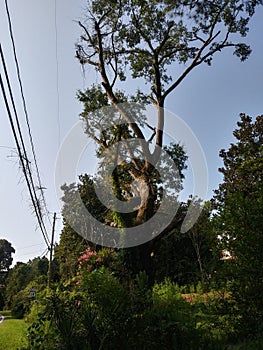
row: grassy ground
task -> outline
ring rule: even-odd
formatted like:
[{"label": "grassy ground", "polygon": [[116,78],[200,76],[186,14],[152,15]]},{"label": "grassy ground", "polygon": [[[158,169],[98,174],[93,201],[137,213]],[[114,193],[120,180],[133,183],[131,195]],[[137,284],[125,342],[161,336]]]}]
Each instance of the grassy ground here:
[{"label": "grassy ground", "polygon": [[9,311],[0,311],[0,314],[5,316],[5,318],[4,322],[0,324],[0,349],[3,350],[16,350],[21,348],[26,345],[26,334],[27,326],[24,320],[13,319]]}]

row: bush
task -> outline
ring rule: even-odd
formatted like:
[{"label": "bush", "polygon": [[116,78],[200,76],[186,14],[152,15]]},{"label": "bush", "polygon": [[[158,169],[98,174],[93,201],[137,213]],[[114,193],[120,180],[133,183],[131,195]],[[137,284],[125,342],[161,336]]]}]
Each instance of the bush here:
[{"label": "bush", "polygon": [[29,293],[27,289],[26,289],[17,293],[13,298],[13,300],[11,306],[11,313],[13,317],[20,319],[22,319],[27,311],[29,311],[31,301],[29,297]]},{"label": "bush", "polygon": [[[87,310],[83,311],[83,305],[81,308],[79,304],[81,298],[81,294],[60,290],[56,290],[47,295],[37,307],[42,311],[38,312],[35,321],[30,325],[28,333],[29,349],[43,350],[50,349],[48,350],[58,349],[62,350],[67,349],[95,349],[97,345],[94,336],[91,340],[89,336],[90,328],[90,324],[86,322],[86,329],[83,325],[83,317],[87,322]],[[30,317],[34,316],[36,306],[34,306]]]},{"label": "bush", "polygon": [[[12,297],[11,310],[12,315],[16,318],[23,318],[30,310],[31,306],[35,299],[35,297],[30,297],[30,292],[31,288],[35,288],[36,289],[37,297],[40,297],[41,294],[46,287],[45,278],[43,281],[42,276],[38,277],[34,282],[29,283],[27,287],[20,291],[15,295]],[[42,285],[41,282],[45,282]]]},{"label": "bush", "polygon": [[74,290],[70,291],[68,286],[61,286],[43,298],[39,306],[40,311],[36,319],[34,316],[36,309],[34,305],[30,317],[36,320],[31,325],[29,331],[29,337],[30,349],[75,349],[122,349],[126,348],[127,341],[126,337],[127,321],[130,315],[129,311],[128,294],[115,276],[105,268],[83,273],[81,283],[76,284],[76,280],[70,286],[74,285]]}]

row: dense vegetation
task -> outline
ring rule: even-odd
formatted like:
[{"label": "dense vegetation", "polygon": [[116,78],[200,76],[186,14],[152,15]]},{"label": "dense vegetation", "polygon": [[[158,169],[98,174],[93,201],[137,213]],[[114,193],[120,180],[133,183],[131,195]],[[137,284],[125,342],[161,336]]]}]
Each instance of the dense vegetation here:
[{"label": "dense vegetation", "polygon": [[[135,248],[111,249],[92,244],[77,234],[65,223],[59,244],[55,250],[51,288],[47,288],[47,278],[48,262],[46,258],[37,258],[27,263],[18,263],[9,272],[5,284],[4,300],[6,308],[10,308],[15,317],[24,317],[28,324],[28,349],[206,349],[240,348],[236,344],[244,342],[243,349],[262,349],[262,269],[263,257],[262,248],[263,234],[261,226],[262,218],[263,194],[262,188],[263,116],[258,116],[255,121],[243,114],[234,133],[237,143],[220,152],[224,165],[220,170],[224,175],[224,181],[215,192],[214,198],[206,203],[198,221],[189,232],[182,234],[178,228],[161,235],[152,244],[150,253],[151,265],[148,273],[140,268]],[[79,188],[85,201],[92,193],[92,179],[86,174],[80,178]],[[69,192],[77,188],[65,186],[65,209]],[[230,259],[222,260],[222,250],[230,252]],[[36,298],[29,298],[32,286],[37,289]],[[187,204],[182,202],[179,215],[184,215]],[[94,205],[92,200],[85,205]]]}]

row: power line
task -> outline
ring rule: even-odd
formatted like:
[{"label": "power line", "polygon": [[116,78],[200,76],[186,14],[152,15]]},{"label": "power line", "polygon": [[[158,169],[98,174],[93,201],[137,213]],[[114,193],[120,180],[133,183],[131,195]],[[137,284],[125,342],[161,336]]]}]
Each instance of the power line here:
[{"label": "power line", "polygon": [[50,287],[52,274],[52,263],[53,251],[54,239],[55,229],[56,217],[56,213],[55,211],[53,218],[52,233],[51,237],[50,254],[49,262],[48,277],[48,287]]},{"label": "power line", "polygon": [[[39,212],[39,206],[38,202],[35,201],[35,196],[36,194],[34,188],[31,187],[31,181],[28,176],[27,168],[25,165],[25,158],[23,154],[20,146],[12,116],[9,105],[1,73],[0,74],[0,84],[8,116],[10,124],[15,141],[16,146],[23,171],[30,196],[36,215],[39,225],[40,228],[47,247],[49,247],[49,244],[45,227],[41,216]],[[0,49],[2,53],[2,48],[0,44]]]},{"label": "power line", "polygon": [[29,166],[29,161],[26,152],[26,150],[23,138],[22,131],[20,125],[16,108],[15,103],[13,96],[12,90],[9,78],[4,56],[1,44],[0,45],[0,53],[3,66],[6,80],[13,108],[15,114],[15,118],[18,131],[24,155],[23,153],[23,155],[24,159],[28,161],[26,163],[28,172],[31,174]]},{"label": "power line", "polygon": [[21,247],[15,248],[18,250],[20,250],[34,247],[38,246],[42,246],[44,244],[42,243],[37,243],[39,244],[35,244]]},{"label": "power line", "polygon": [[45,209],[45,211],[50,223],[51,223],[49,216],[49,211],[48,211],[44,195],[43,188],[42,184],[41,183],[40,174],[37,162],[36,154],[31,130],[30,126],[28,113],[23,88],[19,65],[16,50],[13,32],[12,27],[12,22],[7,0],[5,0],[5,4],[8,22],[9,28],[9,32],[12,44],[13,51],[15,62],[17,75],[19,83],[20,89],[23,105],[24,112],[29,135],[29,138],[35,166],[37,175],[38,185],[42,199],[42,202]]},{"label": "power line", "polygon": [[40,256],[40,258],[42,258],[48,254],[49,250],[50,249],[46,249]]},{"label": "power line", "polygon": [[10,149],[15,150],[16,148],[15,147],[7,146],[0,145],[0,148]]},{"label": "power line", "polygon": [[[49,250],[49,248],[47,248],[43,251],[41,250],[36,251],[32,251],[28,253],[22,254],[20,254],[20,257],[31,256],[34,254],[35,255],[36,253],[37,255],[38,253],[40,258],[41,258],[48,254]],[[39,252],[42,251],[42,253],[40,253],[39,255]]]},{"label": "power line", "polygon": [[[30,185],[32,195],[31,200],[33,196],[34,201],[33,205],[38,208],[37,214],[42,224],[44,231],[43,235],[44,234],[46,241],[49,241],[48,237],[43,220],[41,208],[35,189],[33,178],[30,166],[30,162],[27,156],[27,154],[21,128],[20,125],[13,95],[9,77],[2,48],[1,43],[0,46],[0,52],[1,60],[3,65],[4,71],[9,93],[11,99],[12,105],[15,115],[16,124],[18,131],[19,136],[22,147],[23,152],[22,156],[22,160],[21,159],[20,160],[25,166],[23,170],[26,177],[28,174],[28,176],[27,180]],[[16,133],[16,129],[12,128],[13,134],[15,131],[15,135],[18,141],[18,139]],[[11,117],[12,122],[13,124],[12,115]],[[19,140],[18,143],[19,145]],[[20,157],[20,153],[19,156]]]}]

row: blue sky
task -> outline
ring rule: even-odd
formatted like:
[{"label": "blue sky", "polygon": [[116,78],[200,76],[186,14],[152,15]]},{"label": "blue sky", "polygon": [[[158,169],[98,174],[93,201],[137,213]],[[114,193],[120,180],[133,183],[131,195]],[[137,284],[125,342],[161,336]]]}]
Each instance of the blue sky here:
[{"label": "blue sky", "polygon": [[[82,17],[86,1],[74,0],[56,0],[57,9],[55,26],[55,0],[9,0],[9,6],[13,23],[13,28],[31,127],[43,185],[48,189],[45,191],[49,212],[56,211],[61,219],[59,203],[57,201],[54,180],[54,171],[58,149],[64,137],[78,119],[82,107],[75,98],[77,90],[96,80],[96,76],[88,69],[84,76],[80,66],[74,57],[75,51],[74,45],[80,34],[80,30],[75,21]],[[208,165],[209,179],[209,191],[208,198],[212,197],[212,192],[221,180],[221,176],[217,170],[222,164],[218,155],[220,148],[227,148],[233,140],[232,134],[240,113],[244,112],[253,117],[263,113],[262,99],[263,95],[263,71],[262,67],[263,57],[263,11],[261,7],[251,22],[249,34],[245,40],[251,45],[253,52],[248,60],[242,63],[227,50],[216,56],[211,67],[201,66],[191,73],[169,98],[166,107],[179,116],[188,124],[198,138],[205,153]],[[18,161],[11,149],[4,147],[15,147],[1,96],[0,101],[0,159],[1,163],[0,184],[0,208],[1,212],[0,237],[9,240],[16,250],[14,261],[24,261],[42,254],[45,250],[45,244],[39,230],[36,230],[36,220],[32,214],[27,191],[19,166]],[[10,77],[21,117],[22,128],[26,132],[19,94],[4,5],[3,0],[0,4],[0,38],[6,58]],[[58,242],[61,223],[58,219],[56,229],[56,239]],[[57,47],[56,44],[56,29],[57,27]],[[47,222],[47,229],[52,230]]]}]

